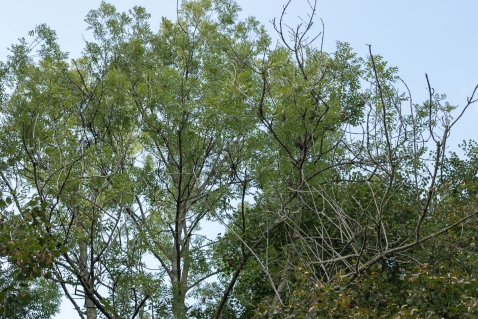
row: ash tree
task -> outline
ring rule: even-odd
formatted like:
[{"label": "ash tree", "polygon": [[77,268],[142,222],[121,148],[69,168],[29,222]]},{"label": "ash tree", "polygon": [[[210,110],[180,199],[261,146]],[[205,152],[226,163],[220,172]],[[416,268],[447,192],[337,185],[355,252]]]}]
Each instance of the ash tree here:
[{"label": "ash tree", "polygon": [[[371,317],[379,313],[402,317],[429,314],[425,305],[433,301],[435,314],[452,317],[452,313],[476,312],[476,290],[468,284],[474,279],[474,251],[464,257],[464,247],[473,244],[476,209],[472,194],[476,176],[474,144],[467,144],[469,160],[446,154],[448,137],[465,110],[474,102],[473,93],[455,120],[451,113],[456,109],[435,93],[427,77],[430,98],[422,104],[411,104],[411,94],[395,69],[370,50],[367,58],[358,57],[349,45],[339,42],[335,52],[327,54],[319,44],[321,37],[310,36],[317,8],[312,4],[310,19],[293,29],[283,20],[288,6],[274,25],[280,42],[275,43],[255,18],[238,19],[239,5],[229,0],[182,1],[176,22],[163,18],[158,31],[151,31],[146,10],[138,6],[123,14],[105,2],[85,17],[93,39],[86,41],[81,57],[70,59],[57,43],[55,32],[42,24],[11,48],[11,54],[1,66],[1,83],[2,227],[9,230],[1,235],[25,239],[21,246],[11,239],[0,251],[15,267],[18,282],[41,276],[58,284],[81,318],[228,318],[321,316],[342,317],[354,314]],[[437,279],[448,275],[459,284],[445,283],[446,292],[457,294],[456,304],[444,304]],[[206,220],[224,226],[224,236],[207,236]]]}]

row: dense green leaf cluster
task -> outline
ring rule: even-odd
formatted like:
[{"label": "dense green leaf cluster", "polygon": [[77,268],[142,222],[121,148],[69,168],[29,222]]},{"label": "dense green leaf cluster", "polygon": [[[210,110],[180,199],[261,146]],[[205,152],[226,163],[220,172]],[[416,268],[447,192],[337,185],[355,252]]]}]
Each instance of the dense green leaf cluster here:
[{"label": "dense green leaf cluster", "polygon": [[16,266],[8,269],[3,269],[0,278],[0,289],[2,289],[0,305],[0,318],[5,319],[48,319],[58,313],[61,294],[56,283],[50,282],[43,278],[38,278],[27,282],[16,280],[14,274]]}]

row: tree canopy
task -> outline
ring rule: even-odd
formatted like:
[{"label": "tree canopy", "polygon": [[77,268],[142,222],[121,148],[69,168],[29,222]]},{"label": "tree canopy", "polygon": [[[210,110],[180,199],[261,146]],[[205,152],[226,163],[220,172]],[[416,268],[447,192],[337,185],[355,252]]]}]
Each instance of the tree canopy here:
[{"label": "tree canopy", "polygon": [[[151,30],[145,9],[138,6],[123,14],[105,1],[85,18],[93,39],[86,41],[81,57],[72,59],[60,48],[53,30],[41,24],[11,48],[11,54],[0,66],[1,99],[0,146],[1,199],[0,204],[1,255],[15,275],[13,283],[5,285],[2,295],[4,310],[15,285],[30,285],[33,279],[50,287],[49,301],[57,303],[56,284],[77,311],[79,318],[376,318],[475,318],[478,312],[476,276],[477,146],[473,141],[464,143],[465,157],[447,151],[447,140],[467,108],[475,102],[475,89],[462,108],[447,104],[445,96],[435,92],[428,77],[429,100],[413,105],[410,92],[395,69],[369,47],[369,56],[360,58],[348,44],[338,42],[335,52],[324,52],[319,36],[310,34],[316,7],[302,25],[289,28],[280,17],[273,22],[280,42],[276,43],[255,18],[238,19],[239,5],[231,0],[182,1],[176,22],[164,18],[158,31]],[[223,226],[222,236],[208,235],[207,223]],[[52,316],[51,307],[45,310],[45,318]]]}]

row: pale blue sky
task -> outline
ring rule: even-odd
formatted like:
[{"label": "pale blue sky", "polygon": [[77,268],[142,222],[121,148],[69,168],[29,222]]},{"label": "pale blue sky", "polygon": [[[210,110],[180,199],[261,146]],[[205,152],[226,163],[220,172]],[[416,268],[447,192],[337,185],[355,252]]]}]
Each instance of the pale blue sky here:
[{"label": "pale blue sky", "polygon": [[[478,82],[478,28],[476,16],[478,12],[478,0],[443,0],[439,1],[423,0],[403,0],[399,1],[373,0],[319,0],[318,5],[316,30],[320,32],[320,22],[318,18],[322,18],[325,24],[325,51],[332,51],[337,40],[350,43],[357,53],[364,57],[369,53],[366,44],[371,44],[374,54],[381,54],[391,65],[399,67],[401,76],[407,83],[412,92],[414,102],[421,102],[427,95],[424,73],[428,73],[433,86],[438,93],[446,93],[451,104],[465,105],[467,97]],[[70,57],[77,57],[83,46],[82,38],[86,25],[83,20],[88,11],[99,6],[101,0],[66,1],[54,0],[0,0],[0,59],[4,60],[8,52],[6,48],[33,29],[37,24],[46,23],[57,32],[62,49],[70,52]],[[135,1],[108,1],[124,12],[135,5],[143,6],[152,14],[151,25],[154,31],[158,28],[161,15],[175,20],[176,1],[156,0],[139,0]],[[272,31],[270,20],[279,16],[285,0],[237,0],[243,9],[242,16],[254,15]],[[478,125],[475,121],[478,117],[478,106],[473,106],[452,133],[452,137],[449,141],[453,150],[462,139],[478,139]],[[307,16],[308,10],[307,0],[293,0],[286,20],[292,25],[298,22],[297,15]],[[64,302],[61,314],[56,318],[76,318],[76,313],[67,311],[72,307]]]}]

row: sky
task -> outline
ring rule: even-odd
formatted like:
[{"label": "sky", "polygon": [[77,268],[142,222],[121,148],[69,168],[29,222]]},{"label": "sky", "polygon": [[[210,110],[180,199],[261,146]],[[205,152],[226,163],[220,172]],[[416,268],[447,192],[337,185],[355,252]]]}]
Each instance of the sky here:
[{"label": "sky", "polygon": [[[330,53],[334,50],[336,41],[348,42],[359,56],[367,57],[369,43],[372,47],[373,54],[380,54],[390,65],[399,67],[399,74],[411,90],[414,104],[425,100],[428,94],[425,73],[429,75],[432,86],[436,92],[447,94],[450,104],[464,106],[478,82],[478,26],[476,20],[478,9],[478,0],[443,0],[439,1],[423,0],[406,0],[396,1],[374,0],[318,0],[315,33],[321,32],[321,17],[325,26],[324,49]],[[54,0],[0,0],[0,60],[4,60],[8,54],[7,48],[19,38],[24,36],[38,24],[45,23],[56,30],[62,50],[69,52],[72,59],[78,57],[83,46],[83,36],[88,36],[84,19],[89,10],[98,8],[101,0],[66,1]],[[157,30],[162,16],[175,20],[176,16],[176,0],[149,0],[121,1],[109,0],[119,11],[126,11],[136,5],[145,7],[152,16],[150,23],[153,30]],[[239,5],[243,8],[240,18],[253,15],[272,33],[273,29],[270,21],[275,17],[279,17],[286,0],[238,0]],[[452,131],[449,141],[449,150],[458,151],[457,145],[463,140],[473,139],[478,141],[478,128],[475,132],[478,104],[471,107]],[[310,10],[307,0],[292,0],[285,21],[292,26],[299,22],[298,16],[306,18]],[[60,314],[56,318],[77,318],[68,302],[63,302]]]}]

